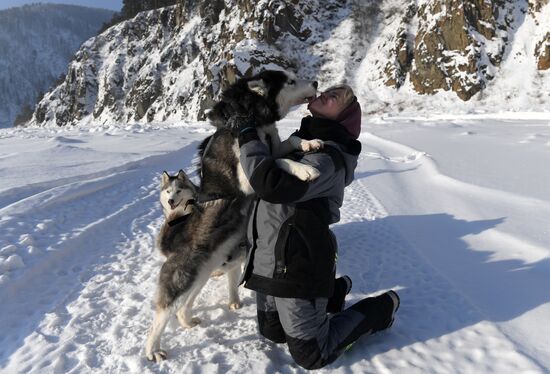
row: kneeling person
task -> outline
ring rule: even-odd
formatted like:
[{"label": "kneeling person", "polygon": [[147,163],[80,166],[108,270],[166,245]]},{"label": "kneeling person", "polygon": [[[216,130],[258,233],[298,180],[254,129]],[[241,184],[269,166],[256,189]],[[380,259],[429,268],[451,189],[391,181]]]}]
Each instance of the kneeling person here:
[{"label": "kneeling person", "polygon": [[347,347],[361,336],[388,328],[399,305],[399,298],[395,292],[389,291],[377,297],[367,298],[342,311],[345,296],[351,288],[351,282],[347,276],[335,280],[337,242],[328,225],[340,221],[339,209],[343,201],[344,188],[352,182],[361,146],[357,139],[360,133],[361,113],[360,105],[349,86],[341,85],[327,90],[307,105],[312,115],[304,118],[296,135],[305,140],[320,139],[325,143],[321,151],[284,156],[319,169],[320,176],[312,182],[302,181],[280,169],[268,149],[259,139],[255,129],[244,124],[239,130],[240,160],[246,175],[258,198],[253,207],[248,233],[251,245],[243,276],[244,286],[257,292],[258,321],[260,333],[269,339],[279,343],[286,342],[296,363],[307,369],[321,368],[335,360]]}]

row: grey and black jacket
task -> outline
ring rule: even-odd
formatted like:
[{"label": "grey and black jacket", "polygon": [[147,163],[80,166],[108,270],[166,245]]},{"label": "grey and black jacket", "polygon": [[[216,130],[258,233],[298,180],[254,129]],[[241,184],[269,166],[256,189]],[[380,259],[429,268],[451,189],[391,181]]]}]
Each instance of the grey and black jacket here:
[{"label": "grey and black jacket", "polygon": [[328,297],[332,296],[337,250],[337,243],[328,225],[340,221],[339,209],[343,201],[344,188],[352,182],[358,156],[361,150],[361,143],[356,140],[337,122],[326,119],[306,117],[296,135],[304,139],[321,139],[326,144],[322,150],[311,153],[297,153],[286,157],[317,168],[321,175],[313,182],[304,182],[278,168],[266,145],[259,140],[256,131],[247,131],[239,136],[240,162],[258,198],[254,204],[248,230],[248,237],[251,245],[243,275],[245,287],[272,296],[290,298],[305,298]]}]

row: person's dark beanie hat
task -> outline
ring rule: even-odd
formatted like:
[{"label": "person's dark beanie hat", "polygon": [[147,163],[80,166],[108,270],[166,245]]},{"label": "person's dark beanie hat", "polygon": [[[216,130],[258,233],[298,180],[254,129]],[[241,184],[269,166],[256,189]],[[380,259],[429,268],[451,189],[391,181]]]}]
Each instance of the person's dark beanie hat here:
[{"label": "person's dark beanie hat", "polygon": [[359,136],[361,131],[361,114],[362,114],[360,105],[358,102],[356,97],[354,95],[352,102],[340,113],[336,119],[336,121],[346,128],[346,129],[356,140]]}]

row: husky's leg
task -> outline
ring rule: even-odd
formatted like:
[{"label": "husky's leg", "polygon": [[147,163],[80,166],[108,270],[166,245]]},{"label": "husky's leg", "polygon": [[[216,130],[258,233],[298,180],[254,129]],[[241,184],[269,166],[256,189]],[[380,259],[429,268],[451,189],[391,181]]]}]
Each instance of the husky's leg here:
[{"label": "husky's leg", "polygon": [[239,260],[231,269],[227,271],[227,275],[229,296],[229,309],[234,310],[239,309],[242,305],[238,293],[238,282],[240,278],[241,274],[241,263]]},{"label": "husky's leg", "polygon": [[297,177],[299,179],[303,181],[313,181],[319,177],[320,173],[317,169],[311,166],[300,163],[292,160],[286,159],[277,159],[276,162],[277,166],[282,169],[286,172]]},{"label": "husky's leg", "polygon": [[286,141],[281,142],[276,152],[273,152],[273,156],[276,158],[281,158],[290,153],[297,151],[308,152],[312,151],[316,151],[324,147],[324,143],[321,139],[306,140],[302,139],[297,136],[291,135]]},{"label": "husky's leg", "polygon": [[176,314],[180,325],[184,328],[191,328],[201,323],[201,321],[199,318],[191,316],[192,307],[195,299],[206,283],[208,279],[208,275],[197,278],[195,283],[192,287],[187,294],[187,298],[183,299],[181,305]]},{"label": "husky's leg", "polygon": [[301,149],[297,145],[289,139],[291,138],[298,138],[291,136],[290,138],[280,143],[278,149],[272,151],[272,153],[273,157],[278,158],[283,157],[288,154]]},{"label": "husky's leg", "polygon": [[161,336],[165,328],[171,314],[171,308],[165,308],[157,307],[156,310],[152,326],[149,333],[146,343],[146,348],[145,350],[147,359],[151,361],[160,362],[167,358],[166,352],[160,349],[160,344]]}]

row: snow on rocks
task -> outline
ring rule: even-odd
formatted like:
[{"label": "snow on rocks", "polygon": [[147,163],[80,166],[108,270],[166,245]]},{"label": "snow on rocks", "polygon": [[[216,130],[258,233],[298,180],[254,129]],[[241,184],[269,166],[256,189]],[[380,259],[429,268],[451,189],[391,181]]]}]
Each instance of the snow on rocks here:
[{"label": "snow on rocks", "polygon": [[550,4],[546,3],[527,13],[528,2],[481,1],[476,2],[421,0],[415,2],[399,0],[347,2],[339,0],[289,2],[271,0],[258,2],[251,1],[181,2],[177,5],[139,13],[135,17],[114,26],[83,44],[70,64],[64,81],[45,95],[36,108],[31,124],[53,127],[85,123],[94,126],[129,122],[147,122],[201,119],[227,85],[238,78],[267,68],[295,70],[301,78],[318,80],[322,90],[338,82],[346,82],[352,86],[366,113],[384,113],[389,110],[434,113],[465,113],[506,110],[547,110],[549,100],[550,70],[538,70],[537,64],[548,65],[548,28]]}]

